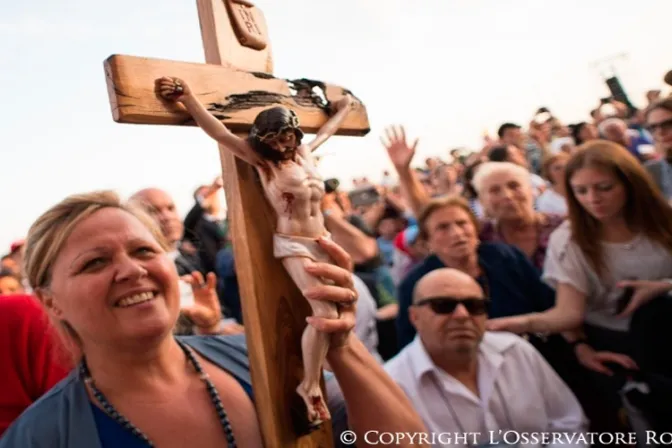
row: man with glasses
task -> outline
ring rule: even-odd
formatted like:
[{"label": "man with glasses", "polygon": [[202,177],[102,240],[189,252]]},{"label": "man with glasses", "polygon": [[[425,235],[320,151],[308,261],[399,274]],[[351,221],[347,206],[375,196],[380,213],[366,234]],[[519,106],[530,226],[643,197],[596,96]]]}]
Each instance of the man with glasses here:
[{"label": "man with glasses", "polygon": [[650,132],[654,139],[660,158],[656,160],[648,162],[645,165],[648,171],[662,192],[668,200],[672,200],[672,95],[667,98],[656,102],[650,105],[646,111],[645,120],[646,129]]},{"label": "man with glasses", "polygon": [[479,284],[470,276],[458,270],[444,268],[427,273],[417,284],[413,292],[413,304],[409,310],[410,319],[417,332],[416,338],[386,365],[386,370],[404,390],[413,403],[429,431],[443,439],[434,441],[437,446],[482,446],[498,443],[517,445],[544,444],[548,446],[588,446],[584,433],[587,429],[587,423],[580,405],[570,390],[532,345],[517,335],[484,331],[489,301]]}]

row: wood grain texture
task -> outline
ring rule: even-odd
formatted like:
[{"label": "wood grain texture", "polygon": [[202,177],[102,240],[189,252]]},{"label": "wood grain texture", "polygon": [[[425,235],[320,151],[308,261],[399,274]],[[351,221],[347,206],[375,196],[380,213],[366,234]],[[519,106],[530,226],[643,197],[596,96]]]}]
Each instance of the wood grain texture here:
[{"label": "wood grain texture", "polygon": [[[318,430],[304,435],[296,424],[307,416],[301,399],[295,391],[303,375],[301,337],[310,308],[279,261],[273,257],[273,235],[277,219],[268,203],[254,169],[219,146],[225,191],[229,212],[233,246],[247,340],[255,400],[265,446],[269,448],[280,447],[303,448],[332,447],[332,429],[329,423],[323,424]],[[223,0],[197,0],[198,9],[206,60],[208,64],[225,65],[271,74],[270,46],[258,52],[242,46],[231,29]],[[296,108],[303,130],[317,130],[327,117],[320,108]],[[352,135],[361,135],[369,130],[363,107],[358,114],[352,113],[349,128]],[[239,76],[247,76],[246,82],[251,81],[250,75],[236,75],[230,69],[226,69],[233,77],[219,80],[222,85],[232,85]],[[240,122],[249,126],[259,110],[247,110]],[[281,87],[277,80],[263,80]],[[262,14],[262,28],[267,29]]]},{"label": "wood grain texture", "polygon": [[[220,42],[217,52],[221,62],[211,62],[206,58],[206,62],[218,65],[229,65],[244,71],[260,72],[272,74],[274,70],[272,51],[272,44],[263,12],[260,11],[260,19],[257,24],[265,35],[267,44],[265,49],[260,51],[243,46],[239,43],[229,17],[225,0],[197,0],[202,39],[207,54],[207,42]],[[251,5],[255,2],[246,2]]]},{"label": "wood grain texture", "polygon": [[[338,86],[305,79],[287,80],[276,78],[262,72],[252,72],[239,70],[230,65],[200,64],[122,55],[112,55],[105,62],[104,66],[113,119],[120,123],[195,126],[194,122],[182,105],[163,100],[155,92],[155,79],[165,76],[173,76],[186,79],[193,91],[212,113],[236,133],[247,133],[254,119],[259,112],[273,105],[282,104],[294,110],[299,117],[302,130],[307,133],[315,133],[328,119],[327,109],[322,98],[312,92],[312,88],[322,91],[329,101],[337,101],[346,93],[352,93]],[[346,119],[338,135],[360,136],[369,133],[369,123],[366,108],[359,101]]]},{"label": "wood grain texture", "polygon": [[255,403],[264,440],[265,447],[295,447],[299,448],[332,447],[332,431],[328,422],[313,433],[305,434],[305,407],[295,390],[303,375],[301,340],[306,316],[310,315],[310,308],[279,261],[273,257],[273,233],[277,217],[268,205],[255,171],[251,166],[231,155],[229,151],[220,146],[220,153],[226,198],[229,211],[230,226],[246,334],[255,399]]}]

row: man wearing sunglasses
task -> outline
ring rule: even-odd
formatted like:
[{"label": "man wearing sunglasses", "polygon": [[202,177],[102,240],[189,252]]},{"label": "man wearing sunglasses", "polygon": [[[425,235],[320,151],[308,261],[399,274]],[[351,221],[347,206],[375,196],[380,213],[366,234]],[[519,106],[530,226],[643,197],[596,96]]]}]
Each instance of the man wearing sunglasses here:
[{"label": "man wearing sunglasses", "polygon": [[405,391],[431,433],[442,434],[442,440],[435,440],[437,446],[485,446],[496,443],[529,445],[546,442],[546,446],[588,446],[582,434],[587,428],[587,422],[579,403],[570,390],[532,345],[517,335],[484,331],[489,301],[479,284],[470,276],[458,270],[444,268],[427,273],[417,284],[413,293],[413,304],[409,310],[411,321],[417,331],[416,339],[386,364],[386,370]]}]

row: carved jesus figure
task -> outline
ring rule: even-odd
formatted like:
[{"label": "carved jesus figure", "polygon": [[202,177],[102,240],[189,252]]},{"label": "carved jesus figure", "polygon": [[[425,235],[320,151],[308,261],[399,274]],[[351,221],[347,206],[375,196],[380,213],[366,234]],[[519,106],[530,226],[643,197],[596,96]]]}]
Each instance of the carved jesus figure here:
[{"label": "carved jesus figure", "polygon": [[[335,113],[318,132],[315,139],[308,143],[302,143],[303,133],[299,128],[298,118],[294,112],[284,107],[273,107],[263,111],[257,116],[247,139],[240,138],[228,130],[226,126],[211,114],[191,91],[187,83],[182,79],[165,77],[157,80],[158,93],[165,99],[181,102],[197,123],[206,133],[239,158],[251,164],[257,169],[267,199],[277,214],[277,225],[274,237],[274,256],[280,259],[292,279],[309,303],[314,316],[332,319],[338,318],[339,312],[334,304],[311,299],[306,293],[323,280],[307,273],[313,263],[333,263],[316,240],[328,236],[321,208],[322,199],[325,193],[323,180],[317,170],[312,152],[334,135],[347,115],[353,102],[349,94],[335,104]],[[312,426],[316,426],[331,418],[320,387],[322,367],[329,347],[329,336],[308,325],[302,335],[302,351],[305,374],[296,392],[303,398],[308,410],[308,419]],[[344,300],[354,303],[356,296],[353,291],[352,297]]]}]

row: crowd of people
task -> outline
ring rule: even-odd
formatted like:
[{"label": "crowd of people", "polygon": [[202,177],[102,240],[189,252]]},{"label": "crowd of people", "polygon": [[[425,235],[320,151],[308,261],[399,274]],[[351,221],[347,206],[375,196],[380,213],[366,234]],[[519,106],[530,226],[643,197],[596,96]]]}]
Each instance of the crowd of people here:
[{"label": "crowd of people", "polygon": [[[329,237],[316,243],[334,262],[330,268],[316,264],[306,270],[331,282],[316,295],[341,307],[340,325],[321,317],[307,324],[329,334],[327,394],[335,445],[342,446],[341,432],[349,428],[361,435],[369,431],[399,433],[462,434],[461,438],[415,441],[406,446],[466,446],[525,443],[500,434],[544,433],[549,439],[535,444],[550,446],[615,445],[615,440],[588,434],[637,434],[619,445],[652,446],[648,431],[659,434],[672,430],[672,358],[666,355],[663,329],[672,304],[672,99],[656,89],[638,109],[609,98],[590,112],[590,121],[566,125],[547,108],[540,108],[527,126],[506,122],[475,151],[454,150],[416,166],[417,140],[411,142],[402,127],[388,127],[381,140],[395,172],[384,172],[379,182],[360,177],[349,190],[334,179],[324,181],[319,207]],[[124,200],[108,190],[70,196],[44,213],[2,259],[0,294],[0,447],[38,447],[261,446],[261,433],[255,411],[233,241],[226,210],[220,202],[223,181],[219,178],[194,190],[192,210],[178,210],[172,197],[159,186],[141,190]],[[356,305],[343,304],[343,296],[355,295]],[[672,70],[665,80],[672,87]]]}]

